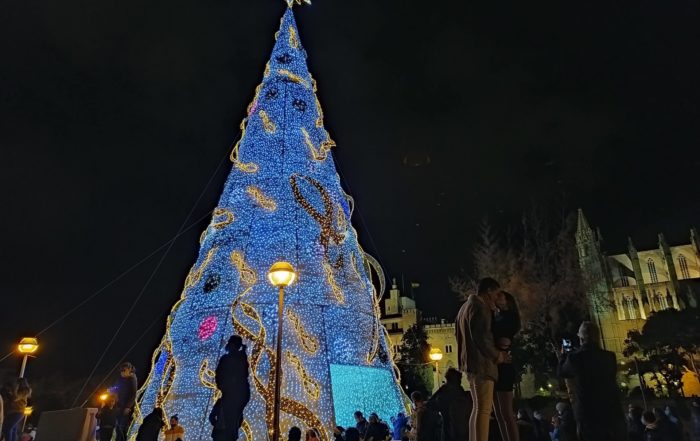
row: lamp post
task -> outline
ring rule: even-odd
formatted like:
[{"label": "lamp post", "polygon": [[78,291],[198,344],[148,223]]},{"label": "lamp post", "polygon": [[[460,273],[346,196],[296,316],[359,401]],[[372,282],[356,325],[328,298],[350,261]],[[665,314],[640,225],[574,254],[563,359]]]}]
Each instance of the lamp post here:
[{"label": "lamp post", "polygon": [[439,371],[439,361],[443,359],[443,354],[439,348],[434,348],[430,350],[429,358],[435,362],[435,369],[436,373],[433,392],[437,391],[439,387],[439,378],[440,380]]},{"label": "lamp post", "polygon": [[37,351],[39,346],[37,338],[24,337],[26,338],[22,338],[18,345],[18,351],[23,355],[23,359],[19,375],[20,378],[24,378],[25,371],[28,357]]},{"label": "lamp post", "polygon": [[296,278],[296,274],[292,265],[287,262],[277,262],[273,264],[268,272],[268,278],[271,284],[279,289],[278,315],[274,380],[275,387],[274,392],[274,404],[272,441],[279,441],[281,432],[280,423],[281,393],[281,382],[282,376],[281,368],[282,350],[283,328],[284,292],[284,288],[292,284]]}]

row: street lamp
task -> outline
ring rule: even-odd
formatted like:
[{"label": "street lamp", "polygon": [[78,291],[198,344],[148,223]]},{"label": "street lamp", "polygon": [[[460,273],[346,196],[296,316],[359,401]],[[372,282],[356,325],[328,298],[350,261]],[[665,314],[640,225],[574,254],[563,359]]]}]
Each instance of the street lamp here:
[{"label": "street lamp", "polygon": [[281,366],[282,352],[283,326],[284,292],[284,288],[292,284],[296,278],[296,274],[292,265],[287,262],[275,262],[268,271],[268,278],[271,284],[279,289],[277,338],[276,345],[276,353],[274,377],[275,384],[274,395],[273,432],[272,441],[279,441],[281,432],[280,423],[281,388]]},{"label": "street lamp", "polygon": [[436,379],[434,383],[434,392],[438,390],[440,377],[439,370],[439,361],[441,361],[443,357],[443,352],[438,348],[432,348],[429,355],[430,360],[434,361],[435,363]]},{"label": "street lamp", "polygon": [[35,338],[24,337],[26,338],[22,338],[18,345],[18,351],[23,355],[23,359],[19,376],[19,377],[23,379],[25,371],[28,357],[33,354],[39,349],[38,340]]}]

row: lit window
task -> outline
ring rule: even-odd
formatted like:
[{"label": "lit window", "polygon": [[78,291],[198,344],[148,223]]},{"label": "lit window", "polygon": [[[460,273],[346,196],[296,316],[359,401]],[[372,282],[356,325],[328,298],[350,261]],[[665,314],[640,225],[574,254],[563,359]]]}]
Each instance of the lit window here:
[{"label": "lit window", "polygon": [[690,277],[687,260],[685,256],[681,254],[678,258],[679,264],[681,270],[682,278],[687,279],[691,278]]},{"label": "lit window", "polygon": [[627,311],[629,320],[630,319],[636,319],[637,317],[637,311],[635,299],[631,297],[625,297],[624,301]]},{"label": "lit window", "polygon": [[667,298],[662,293],[658,292],[655,295],[659,310],[664,310],[669,308]]},{"label": "lit window", "polygon": [[650,257],[647,262],[648,269],[650,274],[651,282],[654,283],[658,283],[658,277],[656,269],[655,263]]}]

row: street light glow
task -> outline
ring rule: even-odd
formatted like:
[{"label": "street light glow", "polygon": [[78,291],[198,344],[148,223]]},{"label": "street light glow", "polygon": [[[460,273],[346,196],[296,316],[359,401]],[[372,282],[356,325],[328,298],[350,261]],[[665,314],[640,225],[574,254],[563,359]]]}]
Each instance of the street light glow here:
[{"label": "street light glow", "polygon": [[32,354],[38,350],[38,340],[35,338],[30,338],[26,337],[21,339],[20,343],[18,345],[18,351],[23,354]]},{"label": "street light glow", "polygon": [[33,408],[32,406],[28,406],[24,409],[23,413],[25,417],[26,417],[30,416],[33,412]]},{"label": "street light glow", "polygon": [[429,358],[433,361],[437,361],[435,362],[442,360],[443,356],[443,354],[440,349],[434,348],[436,349],[431,349],[429,356]]},{"label": "street light glow", "polygon": [[290,285],[294,282],[296,278],[296,274],[294,268],[290,263],[281,261],[273,264],[270,269],[268,273],[268,278],[271,284],[276,287],[286,287]]}]

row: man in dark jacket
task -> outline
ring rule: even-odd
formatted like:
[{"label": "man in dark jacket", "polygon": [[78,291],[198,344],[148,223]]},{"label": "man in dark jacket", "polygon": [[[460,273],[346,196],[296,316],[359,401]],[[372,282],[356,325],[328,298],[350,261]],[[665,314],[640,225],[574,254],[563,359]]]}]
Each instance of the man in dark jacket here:
[{"label": "man in dark jacket", "polygon": [[574,413],[578,426],[578,431],[581,441],[617,441],[625,438],[625,421],[618,395],[616,380],[617,363],[614,353],[600,348],[600,336],[598,328],[591,322],[582,322],[578,332],[582,347],[578,351],[568,354],[564,353],[559,364],[559,376],[570,380],[573,397],[572,401]]},{"label": "man in dark jacket", "polygon": [[359,433],[361,438],[364,438],[368,429],[369,423],[364,417],[362,412],[361,411],[357,411],[354,413],[354,417],[356,422],[356,428]]},{"label": "man in dark jacket", "polygon": [[116,441],[126,441],[126,433],[130,424],[133,411],[136,401],[136,397],[138,386],[134,367],[130,362],[126,362],[121,365],[120,371],[120,375],[114,387],[117,397],[117,402],[115,407],[116,411]]},{"label": "man in dark jacket", "polygon": [[439,388],[428,401],[428,407],[434,409],[440,413],[442,417],[443,427],[443,441],[463,441],[468,439],[469,434],[468,420],[464,417],[471,414],[472,406],[471,396],[461,387],[462,373],[454,368],[449,368],[445,375],[446,383]]}]

